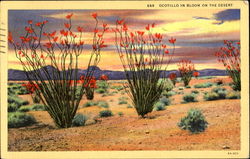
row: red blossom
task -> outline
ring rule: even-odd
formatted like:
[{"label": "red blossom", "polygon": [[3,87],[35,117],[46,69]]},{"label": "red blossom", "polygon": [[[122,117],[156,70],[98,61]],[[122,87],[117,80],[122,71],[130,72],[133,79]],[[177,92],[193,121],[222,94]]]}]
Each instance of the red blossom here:
[{"label": "red blossom", "polygon": [[52,43],[48,42],[43,45],[48,49],[50,49],[52,47]]},{"label": "red blossom", "polygon": [[95,20],[97,17],[97,13],[92,13],[92,16]]},{"label": "red blossom", "polygon": [[30,27],[25,27],[25,30],[29,33],[33,33],[33,29]]},{"label": "red blossom", "polygon": [[142,31],[137,31],[138,35],[139,35],[143,36],[144,34],[144,32]]},{"label": "red blossom", "polygon": [[169,42],[173,44],[176,42],[176,38],[175,40],[172,36],[170,40],[169,38]]},{"label": "red blossom", "polygon": [[69,29],[71,26],[69,23],[64,23],[64,26]]},{"label": "red blossom", "polygon": [[167,50],[164,51],[165,54],[169,54],[169,51]]},{"label": "red blossom", "polygon": [[94,29],[94,33],[98,33],[99,30],[98,29]]},{"label": "red blossom", "polygon": [[124,23],[124,19],[122,19],[120,20],[115,21],[118,22],[116,23],[120,25]]},{"label": "red blossom", "polygon": [[107,26],[107,24],[103,24],[103,28],[106,28]]},{"label": "red blossom", "polygon": [[32,20],[28,20],[28,24],[32,24],[34,22]]},{"label": "red blossom", "polygon": [[37,22],[35,25],[39,27],[44,23],[41,22]]},{"label": "red blossom", "polygon": [[177,78],[177,77],[176,73],[170,73],[169,76],[170,80],[173,80]]},{"label": "red blossom", "polygon": [[83,32],[83,27],[78,26],[77,29],[79,32]]},{"label": "red blossom", "polygon": [[193,71],[193,76],[197,78],[200,74],[199,72],[195,71],[194,73]]},{"label": "red blossom", "polygon": [[43,25],[44,24],[48,23],[48,20],[44,20],[46,21],[43,21]]},{"label": "red blossom", "polygon": [[149,24],[144,28],[149,31],[150,29],[150,25]]},{"label": "red blossom", "polygon": [[13,37],[11,32],[8,32],[8,41],[11,43],[15,42],[13,41]]},{"label": "red blossom", "polygon": [[66,16],[67,19],[71,19],[71,18],[73,15],[73,13],[70,14]]},{"label": "red blossom", "polygon": [[101,80],[105,80],[105,81],[109,79],[107,75],[103,74],[98,78]]}]

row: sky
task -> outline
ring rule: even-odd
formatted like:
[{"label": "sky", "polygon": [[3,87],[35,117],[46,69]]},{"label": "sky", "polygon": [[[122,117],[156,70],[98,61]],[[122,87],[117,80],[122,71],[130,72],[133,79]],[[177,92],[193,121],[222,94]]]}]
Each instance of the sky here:
[{"label": "sky", "polygon": [[[223,44],[223,40],[240,40],[240,9],[195,9],[177,10],[172,9],[170,10],[91,10],[10,10],[8,14],[9,22],[8,20],[9,29],[12,33],[15,41],[18,41],[20,36],[25,35],[25,26],[27,26],[27,21],[30,20],[37,22],[48,20],[48,22],[45,27],[45,32],[51,32],[56,31],[59,35],[59,30],[64,28],[64,23],[67,22],[65,16],[73,12],[72,21],[73,29],[81,25],[84,29],[84,40],[86,47],[84,55],[80,56],[80,68],[86,68],[86,61],[90,58],[86,54],[91,53],[91,42],[93,35],[93,25],[95,22],[91,14],[93,13],[97,13],[100,24],[104,23],[108,24],[109,28],[114,28],[117,19],[124,19],[130,30],[145,30],[145,26],[153,23],[157,24],[153,31],[163,34],[166,44],[171,48],[167,40],[171,37],[176,38],[176,48],[172,63],[168,67],[168,69],[177,69],[177,63],[182,59],[186,59],[190,60],[194,63],[197,70],[210,68],[217,69],[223,69],[222,64],[218,63],[214,54]],[[114,33],[108,31],[104,37],[105,43],[109,46],[101,51],[101,60],[98,66],[103,70],[122,70],[122,66],[117,52],[116,51],[114,37]],[[22,67],[15,55],[13,48],[10,45],[8,56],[8,69],[22,69]]]}]

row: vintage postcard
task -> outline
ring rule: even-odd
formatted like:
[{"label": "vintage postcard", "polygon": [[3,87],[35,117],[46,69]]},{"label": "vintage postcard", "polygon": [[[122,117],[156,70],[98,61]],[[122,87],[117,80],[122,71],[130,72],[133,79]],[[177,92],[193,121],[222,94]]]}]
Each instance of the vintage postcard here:
[{"label": "vintage postcard", "polygon": [[1,1],[1,35],[0,60],[1,140],[1,158],[7,159],[28,158],[143,158],[249,158],[249,26],[248,15],[249,6],[248,1],[136,1]]}]

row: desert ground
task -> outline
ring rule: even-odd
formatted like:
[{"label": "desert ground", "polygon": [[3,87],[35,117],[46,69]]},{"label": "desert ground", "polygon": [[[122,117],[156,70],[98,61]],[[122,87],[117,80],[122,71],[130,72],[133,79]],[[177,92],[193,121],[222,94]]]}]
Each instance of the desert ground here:
[{"label": "desert ground", "polygon": [[[88,101],[85,96],[81,101],[78,112],[87,116],[87,120],[85,126],[67,128],[63,129],[56,128],[52,120],[46,111],[29,111],[25,113],[33,115],[38,122],[30,126],[8,129],[8,151],[88,151],[92,150],[99,151],[105,151],[120,150],[124,151],[139,150],[240,150],[240,99],[222,99],[210,101],[206,101],[203,97],[205,93],[210,91],[214,88],[218,87],[215,82],[219,80],[224,81],[220,87],[224,88],[229,92],[233,90],[229,85],[231,79],[227,77],[213,77],[211,78],[204,78],[192,79],[189,85],[192,88],[184,88],[182,82],[178,82],[172,91],[176,94],[169,96],[170,104],[164,108],[166,110],[156,111],[156,110],[149,114],[144,118],[139,117],[133,107],[131,107],[131,102],[124,90],[116,90],[114,86],[122,86],[122,81],[108,81],[109,85],[109,92],[115,92],[107,95],[96,93],[93,101],[106,101],[109,108],[96,105],[86,107],[85,105]],[[197,134],[193,134],[186,130],[180,129],[177,125],[181,118],[185,116],[190,108],[197,108],[201,110],[208,123],[207,129],[203,132]],[[197,102],[183,103],[183,97],[185,94],[189,94],[195,90],[198,92],[196,97]],[[113,116],[109,117],[99,117],[99,111],[108,109],[113,112]],[[207,88],[195,88],[195,84],[206,83],[209,82],[214,84]],[[32,96],[28,95],[18,95],[21,99],[28,100],[30,105],[32,105]],[[121,98],[126,101],[127,104],[120,104]]]}]

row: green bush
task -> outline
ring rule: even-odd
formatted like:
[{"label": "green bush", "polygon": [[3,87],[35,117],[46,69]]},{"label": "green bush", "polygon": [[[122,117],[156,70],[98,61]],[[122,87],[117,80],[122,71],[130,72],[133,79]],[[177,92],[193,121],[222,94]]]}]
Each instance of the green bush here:
[{"label": "green bush", "polygon": [[202,83],[194,85],[194,88],[207,88],[212,86],[213,84],[210,82],[205,82],[207,83]]},{"label": "green bush", "polygon": [[99,114],[100,117],[108,117],[113,116],[113,114],[111,110],[102,110],[104,111],[100,111]]},{"label": "green bush", "polygon": [[128,104],[127,108],[133,108],[133,106],[129,105]]},{"label": "green bush", "polygon": [[218,100],[219,99],[219,95],[217,93],[213,92],[209,92],[205,94],[204,95],[204,99],[207,101]]},{"label": "green bush", "polygon": [[188,130],[192,133],[197,133],[205,131],[205,130],[207,127],[208,123],[200,110],[196,109],[190,109],[188,112],[187,117],[186,115],[183,119],[182,117],[181,120],[178,124],[179,127],[184,130]]},{"label": "green bush", "polygon": [[106,90],[107,89],[109,88],[109,83],[108,85],[107,81],[105,81],[99,80],[101,81],[97,81],[97,84],[98,88],[102,88]]},{"label": "green bush", "polygon": [[118,112],[118,113],[119,116],[123,116],[125,114],[122,112]]},{"label": "green bush", "polygon": [[20,95],[29,94],[30,93],[25,87],[20,84],[14,83],[10,84],[8,84],[8,93],[13,94]]},{"label": "green bush", "polygon": [[240,99],[241,97],[241,95],[239,91],[230,91],[232,92],[228,92],[226,95],[226,99]]},{"label": "green bush", "polygon": [[16,103],[18,106],[27,105],[30,103],[26,100],[24,100],[16,96],[8,96],[8,102],[9,104],[14,103]]},{"label": "green bush", "polygon": [[17,110],[20,112],[26,112],[30,111],[30,106],[22,106]]},{"label": "green bush", "polygon": [[79,126],[84,126],[87,120],[87,117],[85,115],[81,114],[76,114],[73,119],[72,122],[72,126],[78,127]]},{"label": "green bush", "polygon": [[94,91],[96,91],[96,93],[98,93],[102,94],[106,92],[107,91],[103,88],[98,88]]},{"label": "green bush", "polygon": [[192,94],[187,94],[183,96],[183,102],[186,103],[193,102],[197,102],[196,97],[196,95],[191,93]]},{"label": "green bush", "polygon": [[154,110],[157,111],[161,111],[166,109],[163,103],[161,102],[157,102],[154,106]]},{"label": "green bush", "polygon": [[[164,81],[164,87],[163,85],[164,90],[168,92],[172,90],[174,87],[173,82],[172,84],[171,80],[167,79],[165,80]],[[162,80],[161,78],[159,81],[159,84]]]},{"label": "green bush", "polygon": [[192,90],[191,94],[192,93],[195,94],[199,94],[199,91],[197,90]]},{"label": "green bush", "polygon": [[84,106],[84,107],[88,107],[96,105],[98,105],[98,102],[94,101],[89,101],[85,103]]},{"label": "green bush", "polygon": [[198,79],[212,79],[216,77],[213,76],[201,76],[203,77],[198,77]]},{"label": "green bush", "polygon": [[226,89],[222,87],[215,87],[217,88],[213,88],[212,91],[213,92],[218,93],[220,91],[226,91]]},{"label": "green bush", "polygon": [[109,108],[109,104],[105,101],[99,101],[98,104],[98,106],[105,108]]},{"label": "green bush", "polygon": [[46,107],[44,105],[40,104],[35,104],[31,106],[30,109],[32,111],[45,111],[46,109]]},{"label": "green bush", "polygon": [[27,105],[30,103],[26,100],[24,100],[14,95],[9,95],[8,98],[8,112],[14,112],[18,110],[22,105]]},{"label": "green bush", "polygon": [[219,99],[225,99],[227,94],[227,91],[218,91],[218,93],[217,93],[219,97]]},{"label": "green bush", "polygon": [[170,97],[176,94],[176,92],[172,91],[170,91],[166,92],[168,91],[163,91],[162,95],[168,98],[169,97]]},{"label": "green bush", "polygon": [[16,112],[20,107],[21,106],[16,103],[9,103],[8,106],[8,112]]},{"label": "green bush", "polygon": [[26,114],[22,112],[15,112],[11,113],[8,113],[8,127],[11,128],[17,128],[27,126],[29,126],[35,123],[36,123],[36,121],[34,117],[28,114]]},{"label": "green bush", "polygon": [[159,101],[165,105],[163,106],[167,106],[170,105],[171,102],[169,98],[163,97],[162,98],[161,97]]},{"label": "green bush", "polygon": [[124,89],[124,87],[122,86],[112,86],[111,89],[117,89],[115,90],[120,91]]},{"label": "green bush", "polygon": [[182,87],[177,88],[180,90],[184,90],[184,88]]},{"label": "green bush", "polygon": [[186,88],[190,88],[192,87],[188,85],[186,86],[184,87]]}]

